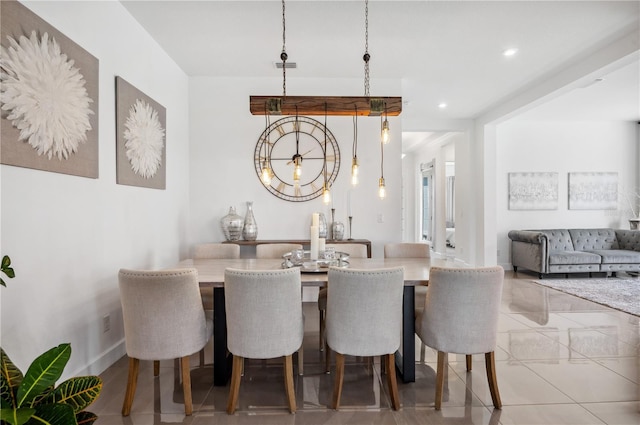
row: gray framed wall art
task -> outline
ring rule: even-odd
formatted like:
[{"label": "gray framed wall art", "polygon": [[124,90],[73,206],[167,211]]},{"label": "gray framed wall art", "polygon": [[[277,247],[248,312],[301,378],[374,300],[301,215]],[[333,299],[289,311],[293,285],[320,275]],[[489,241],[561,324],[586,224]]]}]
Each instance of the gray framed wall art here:
[{"label": "gray framed wall art", "polygon": [[166,120],[166,110],[163,106],[120,77],[116,77],[116,151],[117,183],[120,184],[159,189],[166,189],[166,142],[165,138]]},{"label": "gray framed wall art", "polygon": [[0,102],[2,107],[0,122],[0,163],[10,165],[92,178],[97,178],[99,171],[98,143],[99,63],[96,58],[52,26],[17,1],[3,1],[0,22],[0,67]]},{"label": "gray framed wall art", "polygon": [[554,210],[558,209],[558,173],[554,172],[515,172],[509,174],[509,210]]},{"label": "gray framed wall art", "polygon": [[618,172],[575,172],[569,174],[569,209],[574,210],[616,210],[618,207]]}]

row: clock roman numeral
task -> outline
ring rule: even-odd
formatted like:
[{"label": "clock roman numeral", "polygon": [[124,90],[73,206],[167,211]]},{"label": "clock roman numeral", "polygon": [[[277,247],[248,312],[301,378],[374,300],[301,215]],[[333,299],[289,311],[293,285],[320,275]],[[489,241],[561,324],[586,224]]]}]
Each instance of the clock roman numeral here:
[{"label": "clock roman numeral", "polygon": [[276,128],[276,129],[278,132],[281,138],[283,135],[284,137],[285,131],[282,127],[283,126],[279,125]]},{"label": "clock roman numeral", "polygon": [[301,193],[301,188],[299,186],[294,188],[295,196],[299,197],[299,196],[303,195]]}]

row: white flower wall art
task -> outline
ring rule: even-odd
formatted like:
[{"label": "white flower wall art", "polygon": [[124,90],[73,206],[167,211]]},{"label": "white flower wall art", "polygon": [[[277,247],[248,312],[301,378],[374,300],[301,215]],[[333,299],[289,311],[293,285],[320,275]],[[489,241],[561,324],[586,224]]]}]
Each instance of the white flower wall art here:
[{"label": "white flower wall art", "polygon": [[116,77],[116,103],[117,183],[120,184],[160,189],[165,189],[166,171],[166,148],[165,144],[166,122],[166,109],[144,93],[120,77]]},{"label": "white flower wall art", "polygon": [[158,119],[158,113],[149,104],[142,100],[137,99],[135,103],[130,109],[125,125],[126,129],[124,135],[125,141],[126,155],[135,173],[145,178],[153,177],[161,164],[164,141],[164,131]]},{"label": "white flower wall art", "polygon": [[0,110],[2,117],[0,124],[0,160],[4,164],[94,178],[98,178],[98,96],[99,68],[98,60],[56,29],[18,2],[3,2],[0,25]]},{"label": "white flower wall art", "polygon": [[93,112],[90,108],[91,101],[85,88],[86,81],[72,60],[62,53],[59,44],[45,32],[40,39],[33,30],[30,37],[21,36],[18,41],[8,36],[9,48],[0,46],[0,67],[4,72],[0,73],[0,99],[2,110],[8,112],[7,118],[20,132],[19,140],[28,142],[40,155],[45,155],[49,160],[53,157],[62,160],[77,152],[80,144],[86,142],[86,134],[91,128],[89,117]]}]

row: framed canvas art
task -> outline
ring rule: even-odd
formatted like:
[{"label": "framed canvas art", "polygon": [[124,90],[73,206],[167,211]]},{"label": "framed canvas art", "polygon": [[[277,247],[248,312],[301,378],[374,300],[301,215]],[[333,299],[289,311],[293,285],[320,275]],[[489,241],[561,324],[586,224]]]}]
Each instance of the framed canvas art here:
[{"label": "framed canvas art", "polygon": [[159,189],[165,189],[166,183],[166,147],[165,143],[166,109],[154,100],[120,77],[116,77],[116,153],[117,183],[121,184]]},{"label": "framed canvas art", "polygon": [[0,163],[9,165],[93,178],[97,178],[99,170],[98,151],[98,109],[99,63],[97,59],[19,2],[15,1],[3,1],[0,22],[0,64],[2,71],[0,78],[0,102],[2,106],[0,124]]},{"label": "framed canvas art", "polygon": [[569,174],[569,209],[576,210],[614,210],[618,208],[618,173],[614,172],[575,172]]},{"label": "framed canvas art", "polygon": [[509,210],[556,210],[558,207],[558,173],[552,172],[517,172],[513,173],[509,173]]}]

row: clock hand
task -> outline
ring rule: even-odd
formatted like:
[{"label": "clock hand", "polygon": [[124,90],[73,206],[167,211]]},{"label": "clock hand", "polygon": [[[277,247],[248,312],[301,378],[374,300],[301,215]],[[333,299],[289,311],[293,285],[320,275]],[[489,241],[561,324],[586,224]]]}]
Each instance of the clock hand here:
[{"label": "clock hand", "polygon": [[[302,156],[303,157],[315,149],[316,148],[313,148],[304,153],[299,156]],[[293,160],[289,160],[291,161],[287,162],[287,165],[289,165],[293,163]]]}]

